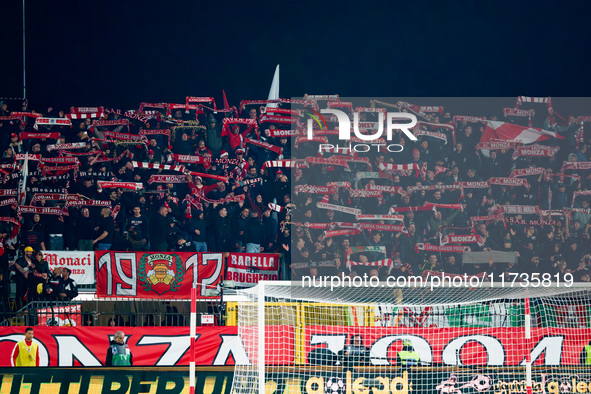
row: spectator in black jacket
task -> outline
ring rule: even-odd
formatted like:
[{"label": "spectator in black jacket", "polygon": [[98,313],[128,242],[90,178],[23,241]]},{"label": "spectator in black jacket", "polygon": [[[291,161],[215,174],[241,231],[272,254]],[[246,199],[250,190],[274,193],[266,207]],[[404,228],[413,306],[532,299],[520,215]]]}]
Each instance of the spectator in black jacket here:
[{"label": "spectator in black jacket", "polygon": [[261,245],[264,241],[264,228],[262,222],[258,216],[258,212],[254,209],[251,213],[251,217],[247,224],[245,233],[246,247],[246,253],[261,253]]},{"label": "spectator in black jacket", "polygon": [[69,268],[63,268],[63,270],[59,286],[58,295],[59,299],[63,301],[69,301],[78,296],[78,291],[76,282],[70,277],[71,272]]},{"label": "spectator in black jacket", "polygon": [[83,207],[79,212],[74,209],[70,211],[75,215],[75,226],[77,238],[77,250],[82,251],[93,251],[94,230],[93,221],[90,215],[89,208]]},{"label": "spectator in black jacket", "polygon": [[154,215],[150,223],[149,229],[150,237],[150,251],[167,251],[168,249],[166,237],[170,226],[166,217],[168,214],[168,208],[164,206],[160,206],[157,211]]},{"label": "spectator in black jacket", "polygon": [[200,252],[207,252],[208,247],[207,244],[207,237],[206,230],[207,224],[204,218],[204,213],[199,211],[197,217],[191,220],[190,229],[190,233],[192,241],[195,246],[195,251]]},{"label": "spectator in black jacket", "polygon": [[114,230],[115,225],[109,208],[105,207],[101,211],[101,218],[97,226],[94,228],[96,237],[92,242],[96,246],[97,250],[109,250],[113,242]]},{"label": "spectator in black jacket", "polygon": [[143,251],[148,250],[148,222],[146,217],[141,214],[141,207],[137,204],[133,209],[133,215],[127,219],[126,229],[128,233],[129,249],[131,251]]},{"label": "spectator in black jacket", "polygon": [[215,245],[212,249],[217,252],[227,252],[230,248],[232,244],[232,239],[231,224],[226,207],[222,205],[218,210],[215,216],[213,224],[214,235]]}]

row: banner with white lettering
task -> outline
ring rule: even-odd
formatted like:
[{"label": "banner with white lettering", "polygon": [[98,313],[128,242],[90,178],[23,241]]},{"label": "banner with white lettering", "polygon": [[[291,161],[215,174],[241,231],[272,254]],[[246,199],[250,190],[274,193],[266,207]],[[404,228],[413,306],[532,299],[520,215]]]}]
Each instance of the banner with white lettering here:
[{"label": "banner with white lettering", "polygon": [[95,284],[94,265],[94,252],[90,251],[42,251],[44,258],[52,271],[57,267],[68,268],[71,270],[71,278],[78,284]]},{"label": "banner with white lettering", "polygon": [[238,287],[252,287],[256,285],[259,280],[279,280],[279,254],[264,254],[242,253],[229,253],[227,260],[227,280],[233,280]]},{"label": "banner with white lettering", "polygon": [[213,297],[212,290],[215,291],[221,279],[223,271],[223,253],[199,253],[181,252],[177,253],[139,252],[122,252],[96,251],[97,275],[97,297],[125,297],[151,299],[190,299],[192,284],[197,286],[199,299]]},{"label": "banner with white lettering", "polygon": [[[309,354],[319,348],[338,354],[345,348],[345,339],[360,334],[363,343],[369,350],[371,365],[396,365],[396,355],[402,348],[404,341],[410,341],[422,364],[433,366],[494,366],[518,366],[530,353],[533,366],[580,366],[580,352],[591,339],[591,329],[558,327],[544,328],[532,327],[531,339],[527,342],[514,340],[523,334],[523,328],[509,322],[488,312],[489,306],[459,305],[454,307],[459,313],[448,315],[431,315],[425,310],[427,327],[395,327],[397,320],[383,317],[398,315],[396,309],[385,309],[376,304],[375,314],[382,313],[382,319],[376,321],[377,326],[307,326],[302,329],[287,325],[268,325],[265,330],[267,353],[265,357],[268,365],[293,365],[297,354],[307,364]],[[189,327],[49,327],[37,326],[34,340],[39,346],[40,366],[70,367],[74,366],[99,367],[104,365],[110,338],[119,329],[124,330],[126,342],[132,351],[134,366],[164,367],[169,366],[187,366],[189,362]],[[216,366],[229,365],[250,365],[257,360],[257,347],[246,348],[235,326],[200,327],[195,341],[197,347],[196,364]],[[10,367],[12,351],[17,342],[24,338],[23,327],[4,327],[0,334],[0,355],[0,367]],[[420,307],[409,308],[406,313],[422,317]],[[489,327],[500,322],[511,326]],[[510,304],[503,304],[502,308],[517,308]],[[568,316],[560,315],[559,319],[567,320]],[[440,324],[447,321],[445,328]],[[518,309],[512,312],[517,316]]]},{"label": "banner with white lettering", "polygon": [[75,305],[57,306],[37,309],[38,321],[38,326],[68,326],[72,327],[81,325],[81,304]]}]

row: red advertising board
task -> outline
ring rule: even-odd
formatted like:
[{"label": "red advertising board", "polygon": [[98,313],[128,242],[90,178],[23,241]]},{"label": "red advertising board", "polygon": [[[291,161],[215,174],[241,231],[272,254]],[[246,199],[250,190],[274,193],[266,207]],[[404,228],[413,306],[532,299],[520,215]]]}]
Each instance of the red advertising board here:
[{"label": "red advertising board", "polygon": [[[298,346],[293,325],[266,326],[266,365],[294,365],[298,349],[303,349],[305,359],[317,348],[327,349],[337,354],[349,343],[353,334],[361,335],[363,344],[369,351],[371,365],[392,365],[396,363],[396,353],[402,349],[402,342],[408,339],[419,354],[422,364],[436,366],[455,365],[474,366],[478,365],[501,366],[519,366],[529,353],[535,366],[557,366],[580,365],[580,354],[591,339],[591,329],[561,328],[542,329],[533,327],[531,340],[527,341],[522,328],[407,328],[324,326],[313,326],[305,328],[302,347]],[[189,327],[34,327],[35,339],[40,345],[40,366],[103,366],[111,336],[119,329],[123,330],[133,355],[134,366],[183,366],[189,364]],[[257,359],[257,325],[242,327],[242,339],[238,334],[237,327],[198,327],[196,341],[196,365],[215,365],[254,364]],[[16,343],[24,338],[24,327],[7,327],[0,330],[0,367],[10,366],[12,351]]]},{"label": "red advertising board", "polygon": [[261,280],[279,280],[279,254],[264,254],[242,253],[229,253],[227,260],[227,280],[233,280],[240,287],[250,287],[255,286]]},{"label": "red advertising board", "polygon": [[224,271],[223,262],[223,253],[186,253],[130,252],[96,251],[97,275],[97,297],[121,297],[171,299],[190,299],[191,288],[195,282],[198,289],[198,297],[203,298],[208,297],[207,290],[216,288],[220,281]]},{"label": "red advertising board", "polygon": [[326,348],[337,354],[349,343],[352,335],[359,334],[365,347],[369,349],[371,363],[375,365],[386,365],[395,364],[397,353],[402,350],[403,341],[408,340],[419,354],[423,365],[469,365],[510,366],[521,365],[528,353],[532,354],[532,365],[579,365],[581,352],[591,339],[591,329],[561,328],[531,328],[531,339],[527,341],[523,328],[411,328],[324,326],[308,326],[305,333],[305,352],[306,356],[315,348]]},{"label": "red advertising board", "polygon": [[[189,366],[189,327],[34,327],[34,340],[39,344],[40,366],[103,366],[111,338],[117,330],[123,330],[132,354],[134,366]],[[236,325],[231,327],[198,327],[196,342],[196,365],[220,365],[249,364],[253,358],[247,355],[246,347],[238,334]],[[294,361],[294,339],[293,328],[286,326],[274,326],[267,329],[267,339],[283,337],[289,346],[281,346],[281,351],[270,352],[266,360],[269,364],[282,365],[292,365]],[[0,330],[0,367],[11,366],[11,355],[16,343],[24,338],[24,327],[7,327]]]}]

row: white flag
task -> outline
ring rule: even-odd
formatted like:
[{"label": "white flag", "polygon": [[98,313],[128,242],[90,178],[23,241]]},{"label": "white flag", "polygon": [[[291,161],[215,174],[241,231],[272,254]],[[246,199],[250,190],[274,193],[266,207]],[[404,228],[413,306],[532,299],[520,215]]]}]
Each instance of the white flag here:
[{"label": "white flag", "polygon": [[[279,65],[277,65],[269,93],[268,98],[268,100],[278,100],[279,98]],[[278,107],[278,103],[269,103],[265,106],[268,108],[274,108]]]}]

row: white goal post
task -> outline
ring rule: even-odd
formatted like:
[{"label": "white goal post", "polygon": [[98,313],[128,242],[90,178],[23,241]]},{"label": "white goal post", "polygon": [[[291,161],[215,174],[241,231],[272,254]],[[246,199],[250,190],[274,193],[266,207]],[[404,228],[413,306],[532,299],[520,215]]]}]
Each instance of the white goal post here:
[{"label": "white goal post", "polygon": [[575,283],[569,287],[547,284],[525,287],[521,284],[457,288],[450,284],[432,288],[415,286],[393,287],[381,282],[378,286],[366,287],[303,286],[301,282],[269,281],[239,292],[238,315],[238,332],[249,360],[246,365],[236,365],[231,393],[341,393],[345,394],[362,393],[418,393],[535,392],[561,393],[591,391],[591,286]]}]

